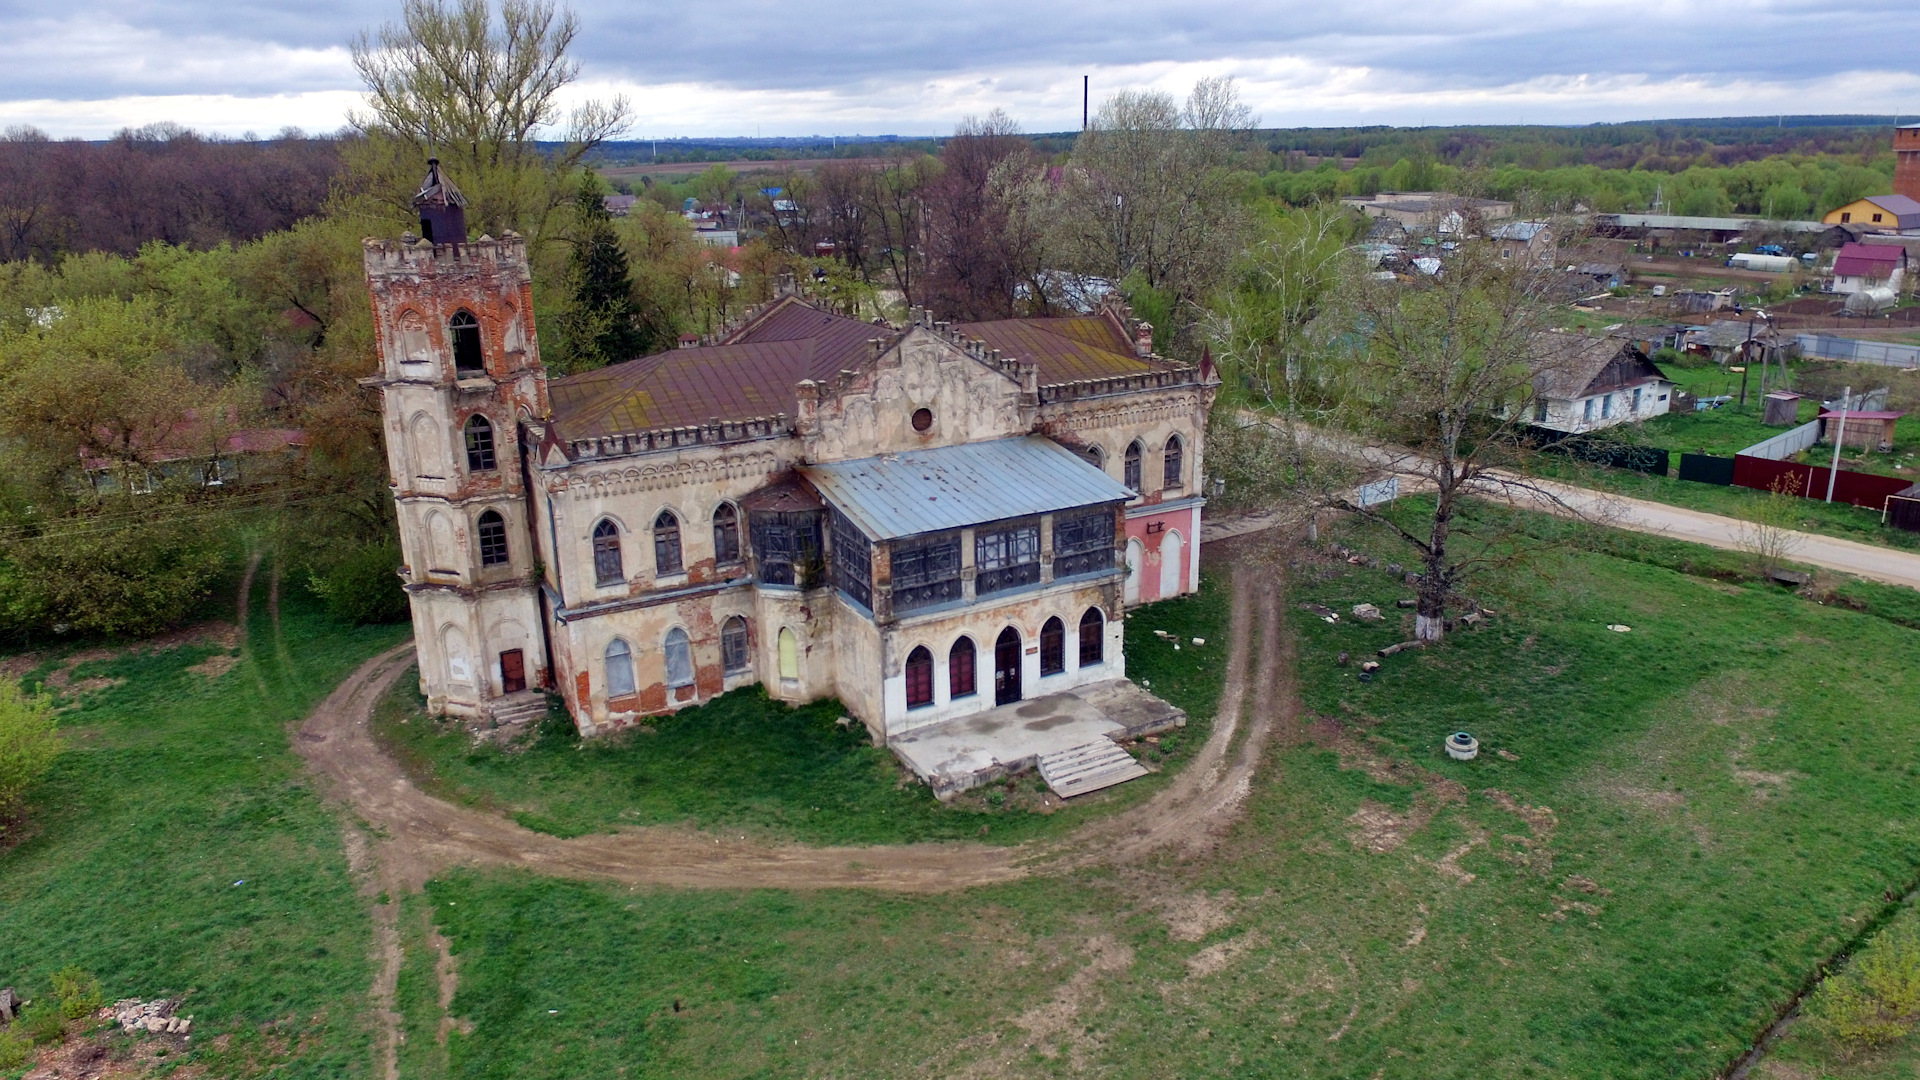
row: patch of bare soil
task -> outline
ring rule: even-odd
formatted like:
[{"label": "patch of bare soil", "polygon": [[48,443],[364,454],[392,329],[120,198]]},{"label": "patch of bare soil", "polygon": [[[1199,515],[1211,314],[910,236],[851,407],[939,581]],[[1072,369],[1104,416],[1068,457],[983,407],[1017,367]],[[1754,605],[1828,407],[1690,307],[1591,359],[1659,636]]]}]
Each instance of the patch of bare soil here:
[{"label": "patch of bare soil", "polygon": [[192,1045],[192,1035],[138,1033],[130,1038],[112,1027],[88,1031],[79,1031],[61,1042],[38,1049],[20,1080],[141,1080],[164,1076],[178,1080],[198,1080],[207,1073],[203,1065],[176,1066],[178,1060]]},{"label": "patch of bare soil", "polygon": [[1267,943],[1265,937],[1258,933],[1250,931],[1237,937],[1206,947],[1187,959],[1186,964],[1189,980],[1204,979],[1225,969],[1246,953]]},{"label": "patch of bare soil", "polygon": [[211,680],[219,677],[230,671],[239,661],[238,655],[233,653],[216,653],[200,663],[191,666],[186,670]]},{"label": "patch of bare soil", "polygon": [[1334,718],[1318,718],[1308,730],[1308,736],[1315,744],[1336,752],[1342,768],[1362,771],[1377,782],[1419,788],[1411,808],[1403,813],[1372,799],[1364,799],[1358,810],[1347,819],[1351,829],[1348,837],[1355,847],[1382,855],[1399,849],[1412,836],[1425,828],[1444,807],[1466,802],[1467,790],[1462,784],[1411,763],[1389,758],[1375,748],[1373,736],[1363,741]]},{"label": "patch of bare soil", "polygon": [[1175,941],[1192,942],[1201,940],[1213,932],[1231,925],[1234,921],[1231,912],[1235,897],[1230,893],[1209,894],[1204,892],[1189,892],[1169,895],[1157,903],[1158,913],[1168,925],[1170,938]]}]

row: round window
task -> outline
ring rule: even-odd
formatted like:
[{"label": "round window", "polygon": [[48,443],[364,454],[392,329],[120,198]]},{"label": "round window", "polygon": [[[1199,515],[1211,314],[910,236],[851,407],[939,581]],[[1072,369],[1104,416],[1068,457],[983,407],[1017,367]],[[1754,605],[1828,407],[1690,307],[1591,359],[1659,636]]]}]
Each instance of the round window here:
[{"label": "round window", "polygon": [[933,426],[933,415],[929,409],[921,408],[914,411],[911,418],[912,427],[918,432],[927,432]]}]

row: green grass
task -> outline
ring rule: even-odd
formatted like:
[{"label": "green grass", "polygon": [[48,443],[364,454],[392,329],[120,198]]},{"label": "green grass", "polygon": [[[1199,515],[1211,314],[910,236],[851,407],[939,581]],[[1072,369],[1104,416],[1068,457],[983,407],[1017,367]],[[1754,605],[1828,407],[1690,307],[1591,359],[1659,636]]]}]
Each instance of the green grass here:
[{"label": "green grass", "polygon": [[[98,975],[107,998],[185,995],[182,1011],[196,1016],[196,1056],[214,1075],[361,1076],[371,1070],[370,1044],[363,1013],[370,980],[367,908],[355,895],[342,853],[341,822],[316,794],[304,764],[289,746],[287,728],[361,661],[405,635],[401,628],[345,628],[331,622],[296,585],[283,599],[279,628],[265,617],[268,568],[263,565],[256,587],[251,646],[233,669],[214,679],[186,670],[219,649],[195,645],[81,664],[73,677],[125,680],[84,695],[60,720],[70,747],[33,799],[28,839],[0,856],[0,983],[16,983],[27,997],[46,991],[50,972],[74,963]],[[210,1039],[233,1036],[225,1051],[208,1050]]]},{"label": "green grass", "polygon": [[[1325,624],[1296,605],[1389,604],[1405,590],[1382,573],[1311,560],[1295,570],[1288,607],[1304,704],[1322,738],[1278,743],[1249,796],[1246,818],[1213,857],[915,898],[847,891],[813,893],[672,891],[553,881],[526,874],[459,872],[429,887],[435,920],[453,941],[463,981],[452,1010],[475,1027],[450,1039],[448,1071],[456,1077],[952,1075],[980,1065],[1018,1076],[1711,1077],[1920,864],[1919,634],[1886,618],[1730,580],[1718,554],[1650,538],[1600,539],[1595,550],[1549,553],[1506,581],[1499,618],[1438,648],[1394,656],[1369,684],[1332,660],[1404,636],[1399,625]],[[1371,804],[1377,812],[1438,811],[1390,853],[1357,849],[1350,818]],[[1486,751],[1471,764],[1446,760],[1439,741],[1461,727],[1477,734]],[[1356,531],[1345,542],[1398,562],[1390,537]],[[1374,780],[1355,766],[1367,754],[1402,769]],[[1213,922],[1168,918],[1205,901],[1221,912]],[[1441,802],[1442,780],[1458,781],[1464,802]],[[1344,727],[1344,760],[1324,733]]]},{"label": "green grass", "polygon": [[[447,798],[508,813],[526,827],[566,837],[631,825],[684,823],[817,844],[901,843],[960,838],[1010,844],[1057,832],[1150,796],[1205,738],[1226,661],[1224,610],[1219,583],[1207,576],[1199,594],[1144,608],[1126,623],[1129,674],[1190,713],[1190,724],[1145,752],[1161,775],[1077,800],[1066,808],[1040,807],[1041,781],[1029,774],[941,805],[926,786],[911,781],[890,751],[872,745],[863,724],[838,725],[846,711],[834,700],[793,708],[771,700],[757,687],[737,690],[703,705],[649,720],[645,730],[583,741],[558,707],[522,749],[474,744],[457,725],[427,718],[415,682],[404,678],[376,713],[375,731],[422,783]],[[1210,646],[1175,650],[1151,632],[1165,628],[1183,643],[1201,636]]]}]

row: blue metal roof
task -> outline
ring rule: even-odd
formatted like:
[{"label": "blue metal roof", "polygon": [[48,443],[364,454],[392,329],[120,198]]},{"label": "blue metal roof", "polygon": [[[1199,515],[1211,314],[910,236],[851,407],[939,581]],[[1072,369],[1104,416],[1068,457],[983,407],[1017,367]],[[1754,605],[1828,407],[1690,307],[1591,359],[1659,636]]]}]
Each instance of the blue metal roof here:
[{"label": "blue metal roof", "polygon": [[802,466],[800,471],[828,502],[855,523],[872,540],[886,540],[1133,498],[1133,492],[1073,452],[1043,436],[1028,436],[950,447],[905,452],[843,462]]}]

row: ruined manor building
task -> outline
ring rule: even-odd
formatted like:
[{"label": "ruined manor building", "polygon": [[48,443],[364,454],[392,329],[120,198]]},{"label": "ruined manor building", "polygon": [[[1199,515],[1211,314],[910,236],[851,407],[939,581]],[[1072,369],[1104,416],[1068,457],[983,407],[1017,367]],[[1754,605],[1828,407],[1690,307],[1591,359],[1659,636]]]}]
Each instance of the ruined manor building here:
[{"label": "ruined manor building", "polygon": [[364,244],[378,334],[385,431],[424,693],[434,711],[469,717],[525,715],[545,687],[562,696],[583,734],[615,729],[752,684],[790,703],[836,695],[881,741],[936,721],[1124,675],[1122,622],[1130,605],[1196,589],[1205,418],[1218,382],[1208,364],[1186,367],[1151,354],[1149,328],[1112,309],[1098,315],[951,325],[918,312],[904,328],[846,318],[786,294],[707,342],[552,381],[540,365],[524,242],[515,235],[466,241],[460,198],[434,171],[420,197],[423,236]]}]

